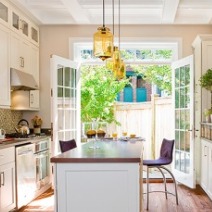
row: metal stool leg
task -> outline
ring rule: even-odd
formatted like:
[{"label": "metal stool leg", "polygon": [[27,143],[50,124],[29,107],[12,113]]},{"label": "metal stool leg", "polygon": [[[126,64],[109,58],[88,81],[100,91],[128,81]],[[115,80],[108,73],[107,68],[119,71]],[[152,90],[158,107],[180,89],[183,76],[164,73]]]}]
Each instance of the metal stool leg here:
[{"label": "metal stool leg", "polygon": [[147,165],[147,176],[146,180],[147,188],[147,211],[149,207],[149,168]]},{"label": "metal stool leg", "polygon": [[171,172],[171,171],[166,168],[167,167],[161,166],[161,168],[165,169],[171,176],[173,180],[175,186],[175,190],[176,202],[177,206],[178,204],[178,197],[177,188],[176,181],[174,176]]},{"label": "metal stool leg", "polygon": [[163,177],[164,184],[165,188],[165,194],[166,200],[168,198],[167,193],[167,186],[165,174],[163,172],[160,168],[161,167],[155,167],[158,168],[158,169],[161,173]]}]

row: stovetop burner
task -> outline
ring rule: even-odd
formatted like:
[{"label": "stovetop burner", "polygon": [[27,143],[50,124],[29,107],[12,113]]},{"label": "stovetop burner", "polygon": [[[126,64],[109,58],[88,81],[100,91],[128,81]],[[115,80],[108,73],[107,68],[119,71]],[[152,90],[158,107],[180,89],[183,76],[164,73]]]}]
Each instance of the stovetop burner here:
[{"label": "stovetop burner", "polygon": [[6,134],[5,137],[8,138],[28,138],[33,137],[36,135],[34,134],[28,134],[14,133],[9,133],[11,134]]},{"label": "stovetop burner", "polygon": [[35,137],[44,136],[47,134],[43,133],[42,133],[38,135],[39,134],[27,134],[15,133],[11,133],[9,134],[5,134],[5,138],[31,138]]}]

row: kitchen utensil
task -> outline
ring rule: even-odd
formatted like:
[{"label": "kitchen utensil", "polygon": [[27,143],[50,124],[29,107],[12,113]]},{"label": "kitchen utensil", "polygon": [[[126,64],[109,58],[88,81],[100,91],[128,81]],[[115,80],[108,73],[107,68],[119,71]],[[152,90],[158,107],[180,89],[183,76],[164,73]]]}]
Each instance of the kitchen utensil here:
[{"label": "kitchen utensil", "polygon": [[29,124],[27,120],[23,119],[22,119],[18,122],[18,126],[16,127],[15,128],[16,132],[19,133],[23,135],[24,134],[25,135],[30,133],[29,126]]},{"label": "kitchen utensil", "polygon": [[4,129],[0,129],[0,139],[4,139],[5,137],[5,135],[6,131]]}]

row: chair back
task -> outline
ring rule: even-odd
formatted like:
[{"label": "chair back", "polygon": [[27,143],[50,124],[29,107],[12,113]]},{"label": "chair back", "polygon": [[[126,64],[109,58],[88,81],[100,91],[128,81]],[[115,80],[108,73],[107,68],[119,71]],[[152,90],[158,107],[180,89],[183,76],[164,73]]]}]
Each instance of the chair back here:
[{"label": "chair back", "polygon": [[65,141],[59,140],[60,148],[62,153],[77,147],[75,139],[73,139]]},{"label": "chair back", "polygon": [[162,142],[162,143],[160,151],[160,158],[162,159],[166,159],[167,162],[170,163],[172,162],[173,156],[174,140],[169,140],[164,138]]}]

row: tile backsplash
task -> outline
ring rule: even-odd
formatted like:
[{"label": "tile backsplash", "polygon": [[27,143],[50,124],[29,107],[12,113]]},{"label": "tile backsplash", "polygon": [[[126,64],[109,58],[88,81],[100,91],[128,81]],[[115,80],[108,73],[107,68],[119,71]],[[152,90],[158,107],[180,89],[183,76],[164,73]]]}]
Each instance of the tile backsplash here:
[{"label": "tile backsplash", "polygon": [[7,133],[14,133],[15,131],[14,126],[17,126],[20,119],[22,119],[23,113],[24,112],[19,111],[15,111],[8,109],[0,109],[0,129],[4,129],[6,132]]}]

